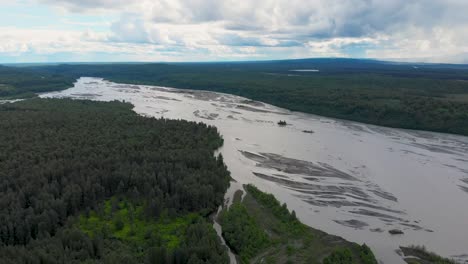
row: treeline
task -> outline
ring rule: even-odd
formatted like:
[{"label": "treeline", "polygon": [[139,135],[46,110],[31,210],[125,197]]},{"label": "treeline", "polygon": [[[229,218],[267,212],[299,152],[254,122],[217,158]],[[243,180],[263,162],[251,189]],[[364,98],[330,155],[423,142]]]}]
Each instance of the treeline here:
[{"label": "treeline", "polygon": [[234,203],[228,210],[224,211],[221,217],[223,231],[223,235],[231,249],[238,255],[244,263],[249,263],[249,260],[254,257],[267,247],[271,242],[264,230],[260,228],[256,221],[256,219],[249,215],[246,207],[239,203]]},{"label": "treeline", "polygon": [[357,248],[359,255],[359,261],[353,256],[353,252],[348,248],[338,249],[333,252],[323,260],[323,264],[356,264],[360,263],[367,264],[378,264],[370,248],[365,244]]},{"label": "treeline", "polygon": [[[15,103],[0,105],[0,224],[0,254],[4,263],[102,263],[143,263],[222,263],[227,257],[211,227],[204,219],[220,205],[229,183],[229,174],[221,156],[213,157],[213,151],[222,145],[223,141],[215,128],[201,123],[140,117],[131,110],[132,105],[118,102],[100,103],[96,102],[50,99],[33,99]],[[150,243],[152,236],[130,241],[121,239],[112,232],[100,232],[87,233],[83,226],[76,223],[78,216],[100,211],[104,202],[116,198],[125,200],[141,209],[135,218],[150,223],[163,217],[169,221],[193,213],[199,216],[185,225],[184,233],[178,235],[180,242],[176,248],[171,248],[163,242]],[[157,262],[153,256],[167,252],[164,262]],[[111,259],[134,259],[131,261],[115,262]],[[111,215],[107,221],[114,222]]]},{"label": "treeline", "polygon": [[294,211],[290,212],[285,204],[281,204],[273,195],[262,192],[252,185],[245,185],[244,189],[248,192],[241,202],[236,202],[228,209],[224,209],[219,219],[223,229],[223,237],[234,252],[239,255],[242,263],[303,263],[364,264],[377,264],[375,257],[369,247],[349,242],[339,237],[333,236],[307,226],[303,224],[297,219]]},{"label": "treeline", "polygon": [[[234,94],[265,102],[291,110],[391,127],[426,130],[468,135],[468,70],[467,66],[447,65],[420,65],[416,67],[406,64],[394,64],[365,60],[309,60],[239,63],[147,64],[83,65],[64,65],[39,67],[34,70],[50,74],[57,74],[76,77],[87,76],[102,77],[117,82],[168,86],[186,89],[201,89]],[[295,69],[319,69],[319,72],[291,72]]]},{"label": "treeline", "polygon": [[74,78],[61,75],[44,73],[39,73],[26,68],[5,67],[0,65],[0,98],[22,98],[33,97],[37,93],[62,90],[73,86]]}]

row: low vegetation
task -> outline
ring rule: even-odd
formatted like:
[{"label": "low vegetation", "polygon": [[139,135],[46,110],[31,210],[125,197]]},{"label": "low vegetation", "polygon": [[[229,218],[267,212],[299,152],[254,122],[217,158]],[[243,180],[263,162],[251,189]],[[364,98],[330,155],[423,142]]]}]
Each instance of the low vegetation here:
[{"label": "low vegetation", "polygon": [[259,226],[256,219],[249,215],[245,206],[239,203],[236,203],[231,206],[229,210],[224,212],[221,217],[223,225],[223,235],[232,250],[240,255],[241,259],[245,262],[257,255],[260,251],[268,246],[270,242],[266,233]]},{"label": "low vegetation", "polygon": [[406,256],[405,261],[409,264],[458,264],[454,261],[446,258],[444,258],[432,252],[427,251],[425,247],[423,246],[416,246],[412,245],[414,246],[404,247],[400,247],[404,255]]},{"label": "low vegetation", "polygon": [[280,120],[277,124],[280,126],[286,126],[287,124],[287,122],[282,120]]},{"label": "low vegetation", "polygon": [[356,263],[371,264],[376,264],[377,262],[372,252],[368,246],[364,244],[356,250],[359,252],[359,259],[356,259],[353,255],[352,251],[348,248],[338,249],[334,251],[328,256],[323,260],[323,264],[352,264]]},{"label": "low vegetation", "polygon": [[127,200],[120,200],[117,198],[112,198],[93,210],[80,215],[76,226],[91,237],[99,236],[116,238],[122,241],[137,245],[156,244],[159,246],[165,245],[168,250],[172,250],[180,246],[187,229],[191,224],[200,220],[200,216],[195,213],[179,216],[169,217],[166,211],[162,212],[158,218],[148,217],[145,211],[148,207],[141,205],[137,205]]},{"label": "low vegetation", "polygon": [[252,185],[245,185],[247,193],[242,202],[236,202],[227,210],[223,211],[220,217],[220,221],[223,228],[223,235],[226,241],[240,258],[243,263],[315,263],[352,264],[356,263],[371,264],[377,263],[371,250],[365,245],[360,246],[346,241],[342,238],[330,235],[302,224],[296,217],[294,211],[290,213],[285,204],[281,205],[273,196],[262,192]]},{"label": "low vegetation", "polygon": [[174,216],[169,216],[166,209],[157,217],[148,217],[148,207],[144,205],[138,205],[125,199],[120,199],[113,197],[102,204],[92,211],[80,215],[74,226],[92,239],[99,238],[119,241],[127,247],[119,250],[121,255],[123,253],[132,258],[134,263],[197,263],[201,261],[205,263],[228,263],[226,249],[220,245],[218,238],[211,224],[203,217],[196,213]]}]

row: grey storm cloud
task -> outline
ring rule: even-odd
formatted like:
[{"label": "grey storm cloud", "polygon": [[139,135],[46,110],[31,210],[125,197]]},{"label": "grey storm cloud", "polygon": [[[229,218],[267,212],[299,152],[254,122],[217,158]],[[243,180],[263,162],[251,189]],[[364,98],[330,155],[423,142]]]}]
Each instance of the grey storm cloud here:
[{"label": "grey storm cloud", "polygon": [[[298,30],[310,36],[317,37],[358,37],[383,32],[391,32],[405,26],[413,26],[426,29],[436,26],[449,26],[453,23],[468,22],[468,1],[464,0],[369,0],[301,0],[258,0],[254,1],[210,0],[161,0],[157,1],[147,1],[146,7],[151,10],[151,20],[155,23],[190,24],[218,21],[225,21],[225,29],[236,31],[263,31],[267,33],[278,31]],[[110,10],[129,7],[146,1],[112,0],[41,0],[49,4],[60,5],[72,11],[80,10],[82,11],[105,8]]]},{"label": "grey storm cloud", "polygon": [[262,41],[262,38],[254,37],[243,37],[237,34],[233,33],[228,33],[230,34],[225,34],[219,37],[218,36],[218,41],[222,44],[230,46],[241,46],[264,47],[272,46],[279,47],[287,47],[300,46],[302,42],[291,40],[285,40],[277,39],[277,42],[273,44],[266,43]]}]

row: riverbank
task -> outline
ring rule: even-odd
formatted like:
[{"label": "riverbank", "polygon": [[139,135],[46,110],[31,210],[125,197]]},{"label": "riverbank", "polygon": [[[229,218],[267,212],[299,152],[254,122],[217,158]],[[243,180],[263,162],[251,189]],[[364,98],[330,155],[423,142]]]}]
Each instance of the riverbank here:
[{"label": "riverbank", "polygon": [[297,219],[294,211],[290,212],[285,204],[281,205],[273,195],[262,192],[252,185],[245,185],[244,189],[248,192],[241,201],[240,192],[236,193],[233,205],[229,208],[225,208],[220,215],[220,222],[223,229],[223,236],[228,244],[238,255],[243,263],[337,263],[341,260],[347,261],[339,263],[359,263],[372,264],[377,262],[371,250],[365,245],[361,246],[355,243],[349,242],[338,236],[331,235],[303,224]]},{"label": "riverbank", "polygon": [[432,252],[427,251],[427,249],[423,246],[409,246],[407,247],[400,247],[401,251],[405,257],[405,261],[409,264],[458,264],[455,260],[444,258]]}]

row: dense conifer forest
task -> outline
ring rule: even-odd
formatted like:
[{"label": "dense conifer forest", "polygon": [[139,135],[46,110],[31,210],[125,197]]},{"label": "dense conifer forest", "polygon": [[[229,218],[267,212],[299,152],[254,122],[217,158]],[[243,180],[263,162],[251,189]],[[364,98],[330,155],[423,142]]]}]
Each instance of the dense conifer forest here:
[{"label": "dense conifer forest", "polygon": [[25,68],[4,67],[0,65],[0,98],[21,98],[34,97],[36,93],[55,91],[65,89],[73,86],[74,78],[61,75],[35,72]]},{"label": "dense conifer forest", "polygon": [[96,102],[52,99],[32,99],[12,104],[0,105],[0,262],[2,263],[228,263],[227,255],[207,218],[222,202],[230,178],[221,156],[215,157],[212,153],[224,143],[216,129],[200,123],[142,117],[131,111],[132,105],[119,102],[100,103]]},{"label": "dense conifer forest", "polygon": [[393,127],[434,131],[468,135],[468,65],[418,64],[401,64],[367,60],[339,59],[305,59],[299,60],[255,62],[152,64],[63,65],[34,67],[35,70],[48,74],[58,74],[77,78],[84,76],[101,77],[117,82],[168,86],[185,89],[201,89],[234,94],[261,101],[292,110],[367,123]]}]

